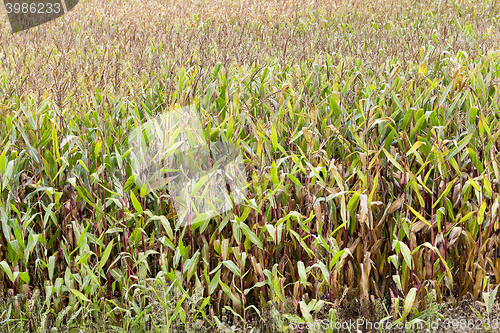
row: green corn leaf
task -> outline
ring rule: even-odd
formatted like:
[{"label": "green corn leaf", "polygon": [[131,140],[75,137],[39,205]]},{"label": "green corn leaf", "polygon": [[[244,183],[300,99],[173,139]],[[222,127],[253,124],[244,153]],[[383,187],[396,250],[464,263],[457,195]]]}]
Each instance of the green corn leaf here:
[{"label": "green corn leaf", "polygon": [[0,267],[7,275],[11,282],[14,282],[14,277],[11,269],[7,262],[5,260],[1,262],[0,263]]},{"label": "green corn leaf", "polygon": [[230,260],[227,260],[222,263],[222,264],[227,267],[230,271],[234,273],[236,276],[241,277],[240,269],[237,266],[234,262]]},{"label": "green corn leaf", "polygon": [[263,244],[261,240],[256,236],[244,222],[240,222],[240,227],[243,232],[248,239],[260,249],[263,250]]},{"label": "green corn leaf", "polygon": [[458,146],[451,150],[448,154],[446,159],[449,161],[449,160],[457,154],[460,153],[469,142],[471,139],[473,135],[472,133],[462,139],[458,144]]},{"label": "green corn leaf", "polygon": [[219,284],[221,272],[221,270],[218,270],[214,277],[212,279],[209,284],[209,295],[212,295],[215,290]]},{"label": "green corn leaf", "polygon": [[298,261],[297,263],[297,267],[300,281],[302,285],[306,285],[307,284],[307,280],[306,271],[304,264],[302,261]]},{"label": "green corn leaf", "polygon": [[111,253],[112,248],[114,244],[113,243],[114,241],[113,238],[106,248],[103,254],[99,264],[99,271],[101,271],[108,259]]},{"label": "green corn leaf", "polygon": [[6,150],[4,150],[2,154],[0,156],[0,173],[2,176],[6,168],[7,163],[6,156]]},{"label": "green corn leaf", "polygon": [[130,191],[131,200],[133,205],[133,206],[138,213],[141,214],[143,213],[143,211],[142,207],[137,198],[133,192],[134,191]]}]

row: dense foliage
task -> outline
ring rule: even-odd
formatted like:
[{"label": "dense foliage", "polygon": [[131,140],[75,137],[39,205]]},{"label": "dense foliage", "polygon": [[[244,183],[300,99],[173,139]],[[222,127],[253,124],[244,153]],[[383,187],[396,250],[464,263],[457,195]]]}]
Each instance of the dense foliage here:
[{"label": "dense foliage", "polygon": [[[260,325],[262,329],[284,330],[291,320],[312,322],[314,318],[334,318],[339,299],[357,299],[367,317],[376,300],[388,300],[394,320],[422,319],[428,304],[427,290],[433,289],[438,301],[450,298],[459,301],[470,292],[474,300],[500,283],[500,259],[498,255],[500,172],[499,52],[491,49],[498,45],[496,3],[441,2],[433,7],[426,1],[380,2],[374,5],[278,1],[221,2],[217,5],[198,3],[85,2],[60,20],[17,35],[1,35],[0,132],[0,290],[7,295],[2,306],[1,323],[7,330],[94,325],[128,331],[207,330],[213,327]],[[224,139],[243,150],[249,183],[247,199],[228,214],[188,226],[180,226],[167,191],[142,192],[130,165],[129,133],[148,118],[187,105],[200,115],[207,142]]]}]

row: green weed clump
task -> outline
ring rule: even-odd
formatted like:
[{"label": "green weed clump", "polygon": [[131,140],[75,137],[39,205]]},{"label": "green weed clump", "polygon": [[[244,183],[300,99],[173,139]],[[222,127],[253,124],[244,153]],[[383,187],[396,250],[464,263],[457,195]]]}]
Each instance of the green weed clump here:
[{"label": "green weed clump", "polygon": [[[325,5],[287,1],[220,2],[219,9],[208,3],[123,1],[118,3],[84,2],[60,20],[17,35],[2,34],[0,100],[0,290],[6,295],[0,308],[0,326],[8,330],[49,331],[50,327],[132,331],[187,331],[251,329],[286,331],[296,322],[313,323],[318,319],[337,320],[337,309],[353,301],[352,316],[375,317],[385,309],[386,320],[416,322],[437,316],[435,302],[485,299],[489,317],[500,278],[498,250],[500,223],[500,118],[499,103],[500,53],[489,49],[498,45],[495,2],[442,2],[432,7],[428,1],[380,2],[374,5],[336,2]],[[167,190],[143,191],[131,165],[130,132],[152,117],[187,105],[199,114],[207,144],[224,140],[242,150],[249,183],[246,199],[229,213],[186,226],[179,222]],[[233,44],[238,37],[247,54]],[[158,17],[144,10],[155,9]]]}]

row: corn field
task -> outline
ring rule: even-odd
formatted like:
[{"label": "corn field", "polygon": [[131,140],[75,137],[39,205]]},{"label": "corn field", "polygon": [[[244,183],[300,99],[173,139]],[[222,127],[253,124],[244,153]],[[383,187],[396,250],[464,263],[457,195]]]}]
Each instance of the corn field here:
[{"label": "corn field", "polygon": [[[318,319],[335,320],[340,307],[348,301],[355,304],[352,316],[375,318],[377,301],[387,309],[384,315],[395,323],[424,321],[432,306],[429,296],[432,292],[436,302],[482,301],[489,310],[500,281],[500,75],[499,2],[491,0],[471,1],[327,1],[271,0],[171,1],[81,1],[75,9],[61,18],[19,34],[10,34],[7,18],[0,20],[0,295],[0,329],[9,332],[115,331],[120,332],[292,332],[291,322],[312,323]],[[187,225],[181,224],[167,190],[143,191],[131,166],[131,149],[127,137],[136,126],[157,115],[188,106],[198,113],[207,144],[223,140],[241,149],[248,181],[247,196],[232,211]]]}]

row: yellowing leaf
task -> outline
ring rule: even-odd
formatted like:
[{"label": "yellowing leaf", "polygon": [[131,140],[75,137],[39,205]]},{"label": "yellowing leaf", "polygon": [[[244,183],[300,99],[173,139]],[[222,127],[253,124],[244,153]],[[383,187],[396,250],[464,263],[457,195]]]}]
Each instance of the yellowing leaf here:
[{"label": "yellowing leaf", "polygon": [[431,227],[433,226],[420,214],[420,213],[415,210],[410,206],[407,204],[405,205],[412,211],[414,215],[422,221],[424,222]]},{"label": "yellowing leaf", "polygon": [[486,192],[491,199],[492,196],[492,188],[491,183],[489,179],[488,175],[485,175],[484,180],[484,186],[486,190]]},{"label": "yellowing leaf", "polygon": [[410,312],[413,307],[416,297],[416,293],[417,289],[415,288],[411,288],[407,295],[406,295],[403,307],[403,311],[402,318],[405,319]]},{"label": "yellowing leaf", "polygon": [[78,298],[82,301],[82,300],[84,301],[89,301],[87,302],[91,301],[83,294],[79,291],[75,289],[70,288],[70,291]]},{"label": "yellowing leaf", "polygon": [[271,130],[271,139],[273,151],[276,151],[277,149],[278,143],[277,138],[277,134],[276,127],[273,123]]},{"label": "yellowing leaf", "polygon": [[470,183],[477,191],[481,192],[481,190],[478,184],[468,175],[468,178]]},{"label": "yellowing leaf", "polygon": [[403,173],[404,173],[404,171],[402,167],[394,158],[384,147],[383,150],[386,155],[391,162],[397,169]]}]

